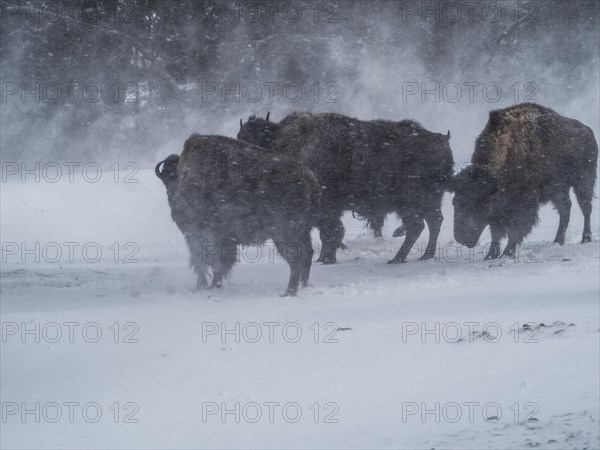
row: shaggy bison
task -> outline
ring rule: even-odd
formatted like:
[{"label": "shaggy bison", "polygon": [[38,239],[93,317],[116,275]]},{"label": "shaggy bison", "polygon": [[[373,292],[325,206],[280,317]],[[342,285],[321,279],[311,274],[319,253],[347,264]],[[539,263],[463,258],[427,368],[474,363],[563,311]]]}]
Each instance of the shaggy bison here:
[{"label": "shaggy bison", "polygon": [[306,164],[315,174],[322,189],[321,207],[317,224],[319,228],[322,245],[319,261],[326,263],[336,263],[336,249],[342,246],[344,230],[341,220],[342,213],[347,210],[354,211],[374,223],[381,222],[387,213],[396,212],[403,220],[406,237],[401,249],[389,263],[405,262],[407,255],[427,222],[430,233],[426,252],[422,259],[432,258],[443,218],[440,209],[445,183],[452,175],[453,160],[448,136],[430,132],[414,121],[391,122],[382,120],[364,121],[332,113],[313,114],[304,112],[296,112],[276,123],[252,115],[245,124],[241,120],[238,139],[284,153]]},{"label": "shaggy bison", "polygon": [[228,275],[236,261],[236,245],[260,245],[270,238],[290,267],[290,277],[285,295],[295,295],[300,281],[305,285],[308,281],[313,253],[310,237],[311,225],[319,205],[320,187],[311,171],[291,158],[232,139],[220,136],[204,136],[193,134],[185,143],[181,156],[172,155],[157,165],[155,171],[166,187],[172,218],[183,233],[191,255],[191,263],[197,275],[197,289],[208,288],[207,277],[209,266],[213,273],[211,287],[221,287],[223,278]]},{"label": "shaggy bison", "polygon": [[[353,217],[360,219],[365,221],[365,228],[367,227],[371,229],[375,238],[379,239],[383,239],[383,235],[382,230],[384,223],[385,219],[385,215],[378,216],[374,217],[370,217],[356,216],[353,211]],[[395,237],[400,237],[406,234],[404,226],[400,225],[399,227],[395,229],[392,236]]]},{"label": "shaggy bison", "polygon": [[509,240],[502,255],[511,256],[515,254],[516,247],[532,229],[537,221],[539,206],[549,201],[555,205],[560,217],[555,243],[564,244],[571,206],[569,191],[573,188],[584,216],[583,243],[591,241],[590,217],[592,208],[591,204],[597,169],[598,147],[591,129],[576,120],[563,117],[551,109],[534,104],[526,103],[490,112],[489,119],[484,129],[477,139],[470,166],[459,173],[454,184],[455,189],[454,206],[455,213],[454,232],[456,241],[471,248],[477,243],[486,225],[490,225],[492,240],[486,259],[498,258],[500,254],[500,240],[507,235]]}]

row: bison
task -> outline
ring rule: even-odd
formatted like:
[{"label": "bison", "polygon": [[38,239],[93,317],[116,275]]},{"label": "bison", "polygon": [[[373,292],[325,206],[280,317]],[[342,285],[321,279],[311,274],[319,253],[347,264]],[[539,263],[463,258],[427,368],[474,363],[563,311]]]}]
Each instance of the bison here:
[{"label": "bison", "polygon": [[[382,229],[384,224],[385,215],[380,215],[373,217],[366,217],[359,215],[355,215],[353,210],[353,217],[365,221],[365,228],[371,228],[373,235],[376,239],[382,239],[383,237]],[[393,237],[400,237],[405,235],[406,231],[403,225],[401,225],[393,231]],[[251,138],[244,133],[240,134],[238,132],[238,139],[244,138],[251,140]],[[346,249],[346,246],[340,241],[338,244],[338,248]],[[243,121],[240,119],[240,131],[244,131]],[[265,119],[265,122],[269,123],[270,112],[268,112]],[[252,117],[256,119],[256,116]]]},{"label": "bison", "polygon": [[236,245],[260,245],[270,238],[290,267],[290,277],[285,295],[296,295],[300,280],[306,286],[309,277],[313,253],[310,234],[315,212],[319,208],[320,187],[311,171],[291,158],[226,137],[193,134],[185,143],[181,156],[172,155],[157,164],[155,171],[166,187],[172,218],[184,235],[191,257],[191,264],[197,275],[197,289],[208,288],[207,277],[209,267],[213,273],[211,287],[221,288],[223,278],[229,274],[236,261]]},{"label": "bison", "polygon": [[560,218],[554,243],[564,244],[571,206],[569,192],[572,187],[584,216],[582,243],[591,242],[591,217],[593,191],[596,178],[598,147],[592,130],[579,121],[561,116],[551,109],[536,104],[525,103],[490,112],[487,124],[477,139],[470,166],[460,171],[454,183],[454,236],[458,243],[471,247],[476,244],[486,226],[490,225],[492,240],[486,259],[500,258],[500,240],[508,235],[508,242],[502,256],[514,256],[516,249],[537,222],[539,206],[551,200],[557,210]]},{"label": "bison", "polygon": [[[430,233],[426,251],[421,259],[428,259],[434,256],[437,239],[443,219],[440,208],[445,186],[452,176],[453,160],[449,142],[449,133],[445,135],[429,132],[418,123],[410,120],[396,122],[380,120],[364,121],[332,113],[319,113],[296,112],[276,123],[252,115],[245,124],[240,120],[238,139],[284,153],[306,164],[315,174],[323,190],[318,223],[322,245],[319,261],[327,264],[336,262],[336,249],[341,247],[344,230],[341,220],[342,213],[347,210],[354,211],[374,223],[381,222],[387,213],[394,212],[402,218],[406,237],[401,249],[389,263],[405,262],[409,252],[427,222]],[[394,234],[401,235],[402,228]]]}]

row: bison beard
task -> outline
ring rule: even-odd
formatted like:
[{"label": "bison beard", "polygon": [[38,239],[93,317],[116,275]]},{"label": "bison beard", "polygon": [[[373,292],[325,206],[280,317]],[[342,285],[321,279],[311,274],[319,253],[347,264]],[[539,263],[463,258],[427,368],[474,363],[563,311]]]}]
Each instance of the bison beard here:
[{"label": "bison beard", "polygon": [[590,220],[598,154],[598,147],[591,129],[578,121],[564,117],[548,108],[534,104],[524,103],[500,110],[491,111],[487,125],[477,139],[471,167],[463,169],[454,182],[455,238],[461,244],[471,247],[475,245],[486,225],[490,225],[492,241],[486,260],[500,257],[500,240],[508,235],[508,242],[502,256],[515,256],[516,249],[537,222],[539,206],[551,200],[561,217],[554,242],[564,244],[566,231],[569,221],[571,204],[569,192],[572,187],[584,216],[582,243],[591,242],[591,227]]},{"label": "bison beard", "polygon": [[191,255],[191,264],[197,275],[197,289],[208,288],[207,277],[209,267],[213,273],[211,287],[221,287],[223,278],[228,275],[236,261],[236,245],[260,245],[270,238],[290,267],[290,277],[285,295],[295,295],[300,281],[306,286],[309,277],[313,252],[310,238],[311,224],[319,204],[320,188],[312,172],[290,158],[222,136],[203,136],[194,134],[185,143],[181,157],[173,154],[156,166],[156,173],[166,186],[172,218],[183,233]]},{"label": "bison beard", "polygon": [[402,247],[390,263],[405,262],[409,252],[427,223],[430,233],[426,251],[422,259],[433,258],[442,220],[441,203],[446,184],[452,174],[453,159],[447,136],[427,131],[418,123],[408,120],[397,122],[378,120],[368,122],[331,113],[316,114],[295,112],[276,124],[253,116],[245,123],[241,123],[238,139],[282,152],[306,164],[315,174],[323,190],[318,221],[322,246],[319,262],[336,263],[336,249],[340,247],[344,233],[341,217],[344,211],[351,210],[368,219],[377,231],[386,214],[392,212],[403,218],[403,229],[396,230],[395,235],[401,235],[405,229],[406,237]]}]

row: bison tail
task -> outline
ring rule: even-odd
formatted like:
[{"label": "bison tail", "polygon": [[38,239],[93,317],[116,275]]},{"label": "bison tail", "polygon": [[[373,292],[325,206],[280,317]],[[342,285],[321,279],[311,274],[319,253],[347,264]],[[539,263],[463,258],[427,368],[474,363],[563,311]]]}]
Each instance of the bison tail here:
[{"label": "bison tail", "polygon": [[[162,180],[164,184],[168,187],[174,183],[177,183],[177,168],[179,161],[179,155],[172,154],[164,160],[158,163],[155,168],[155,173],[158,178]],[[161,168],[161,164],[162,166],[162,171]]]}]

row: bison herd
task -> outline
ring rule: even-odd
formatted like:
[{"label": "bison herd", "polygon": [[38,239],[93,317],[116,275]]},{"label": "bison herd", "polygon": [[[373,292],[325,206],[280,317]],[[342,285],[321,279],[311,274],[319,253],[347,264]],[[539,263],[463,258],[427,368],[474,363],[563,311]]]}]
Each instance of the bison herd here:
[{"label": "bison herd", "polygon": [[[295,295],[299,285],[308,281],[313,255],[310,233],[313,227],[318,227],[322,244],[318,261],[327,264],[336,263],[336,250],[343,247],[344,228],[340,217],[346,211],[357,213],[380,236],[385,215],[394,212],[402,219],[402,227],[393,232],[395,236],[405,235],[404,243],[389,263],[403,263],[427,223],[429,240],[422,259],[433,258],[443,218],[441,208],[444,192],[454,192],[454,235],[457,242],[468,247],[475,246],[486,226],[490,226],[492,237],[487,259],[514,255],[516,249],[537,222],[539,206],[551,200],[559,213],[560,221],[555,241],[563,245],[571,207],[569,192],[572,187],[585,218],[582,243],[592,241],[590,220],[597,165],[598,147],[591,128],[541,105],[526,103],[490,112],[487,124],[477,139],[470,166],[455,174],[449,134],[432,133],[413,121],[364,121],[332,113],[295,112],[278,123],[252,115],[245,123],[241,120],[237,140],[220,136],[193,135],[185,142],[182,155],[171,155],[156,166],[155,173],[165,184],[172,217],[184,236],[191,255],[191,264],[197,275],[197,289],[208,288],[209,268],[213,272],[210,287],[220,287],[235,263],[237,245],[260,245],[270,238],[291,269],[286,295]],[[504,252],[500,253],[500,239],[509,238]]]}]

